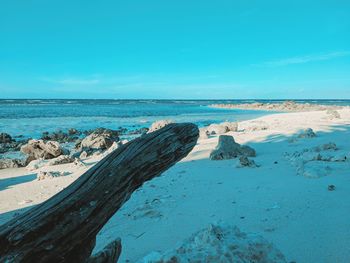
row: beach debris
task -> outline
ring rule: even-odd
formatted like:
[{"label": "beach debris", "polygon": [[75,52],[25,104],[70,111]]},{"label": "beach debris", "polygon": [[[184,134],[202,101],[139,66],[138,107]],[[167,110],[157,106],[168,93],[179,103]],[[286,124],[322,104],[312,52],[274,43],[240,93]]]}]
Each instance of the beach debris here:
[{"label": "beach debris", "polygon": [[76,148],[80,151],[86,151],[89,156],[97,151],[102,151],[107,149],[112,146],[113,142],[119,141],[119,135],[118,131],[102,128],[98,128],[92,133],[86,137],[80,142],[76,144]]},{"label": "beach debris", "polygon": [[183,262],[258,262],[279,263],[283,263],[287,262],[283,254],[271,243],[262,237],[256,234],[247,234],[241,231],[235,226],[229,226],[221,224],[212,224],[205,228],[195,233],[183,241],[181,245],[174,249],[161,254],[157,252],[153,252],[138,262],[141,263],[160,263]]},{"label": "beach debris", "polygon": [[37,179],[38,181],[46,179],[52,179],[58,177],[65,176],[71,174],[70,172],[51,171],[39,171],[39,173],[37,175]]},{"label": "beach debris", "polygon": [[25,161],[24,160],[16,159],[0,159],[0,169],[15,168],[24,167],[25,163]]},{"label": "beach debris", "polygon": [[27,162],[38,159],[42,158],[43,159],[51,159],[59,156],[63,154],[64,152],[62,148],[58,142],[53,141],[49,141],[45,142],[42,140],[29,140],[27,144],[22,146],[21,148],[21,152],[27,155],[28,155]]},{"label": "beach debris", "polygon": [[255,163],[255,161],[254,160],[250,160],[249,158],[245,156],[241,156],[240,158],[239,156],[239,164],[237,166],[238,168],[245,167],[255,168],[259,166]]},{"label": "beach debris", "polygon": [[328,191],[334,191],[336,189],[335,185],[328,185]]},{"label": "beach debris", "polygon": [[135,139],[103,159],[91,169],[87,171],[65,189],[44,202],[25,212],[21,216],[10,220],[4,224],[0,225],[0,256],[2,262],[57,262],[57,254],[65,262],[88,262],[96,241],[96,236],[108,221],[143,183],[163,174],[169,168],[189,154],[196,144],[199,136],[199,131],[196,125],[189,123],[182,124],[170,124],[162,129]]},{"label": "beach debris", "polygon": [[340,119],[341,117],[338,111],[333,109],[328,109],[326,112],[326,113],[331,120],[334,119]]},{"label": "beach debris", "polygon": [[220,135],[219,138],[217,147],[210,153],[210,159],[213,160],[218,160],[233,159],[239,157],[239,156],[254,157],[256,156],[256,153],[254,149],[248,146],[241,146],[240,144],[236,143],[233,137],[228,135]]},{"label": "beach debris", "polygon": [[153,123],[152,124],[149,129],[147,133],[150,133],[160,129],[172,123],[174,123],[174,121],[170,120],[161,120],[157,121]]},{"label": "beach debris", "polygon": [[298,138],[312,138],[316,137],[316,135],[314,131],[312,130],[314,129],[308,128],[304,130],[303,130],[298,134]]}]

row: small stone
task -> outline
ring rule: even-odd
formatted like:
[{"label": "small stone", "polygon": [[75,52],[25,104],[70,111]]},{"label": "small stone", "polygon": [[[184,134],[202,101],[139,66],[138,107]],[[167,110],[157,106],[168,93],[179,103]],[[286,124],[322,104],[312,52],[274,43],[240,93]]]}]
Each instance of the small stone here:
[{"label": "small stone", "polygon": [[336,185],[328,185],[328,191],[334,191],[336,187],[334,186]]}]

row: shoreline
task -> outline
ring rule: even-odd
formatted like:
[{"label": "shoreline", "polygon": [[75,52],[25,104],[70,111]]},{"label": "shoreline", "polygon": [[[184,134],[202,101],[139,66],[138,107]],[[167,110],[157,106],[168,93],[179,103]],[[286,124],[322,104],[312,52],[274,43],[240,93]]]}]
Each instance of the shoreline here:
[{"label": "shoreline", "polygon": [[258,102],[254,103],[232,104],[212,104],[208,106],[214,108],[229,109],[252,110],[277,111],[275,112],[298,112],[319,111],[323,111],[327,110],[331,111],[340,110],[345,108],[349,108],[349,106],[329,105],[316,104],[304,103],[298,103],[294,101],[286,101],[282,103],[264,103]]},{"label": "shoreline", "polygon": [[[313,160],[314,155],[329,156],[346,155],[350,153],[350,109],[345,108],[338,111],[340,118],[335,118],[323,111],[315,111],[292,113],[276,113],[238,123],[237,130],[223,133],[233,136],[237,143],[255,148],[257,154],[253,159],[259,167],[253,168],[237,168],[237,159],[214,161],[209,159],[210,152],[216,147],[220,134],[210,134],[199,139],[193,151],[185,158],[159,177],[144,184],[118,212],[114,215],[97,236],[95,252],[99,251],[109,242],[117,237],[121,237],[123,247],[120,262],[137,262],[153,251],[161,253],[171,249],[195,232],[206,227],[211,223],[220,221],[237,226],[244,232],[259,234],[271,242],[285,255],[287,262],[294,261],[303,263],[314,262],[345,262],[350,256],[348,248],[350,244],[350,208],[349,161]],[[0,200],[7,200],[0,203],[0,225],[17,215],[25,209],[42,202],[66,187],[102,158],[102,154],[87,156],[78,164],[71,163],[42,167],[37,169],[17,168],[0,170]],[[70,172],[68,175],[38,181],[35,176],[41,171]],[[337,145],[337,149],[316,151],[316,148],[331,142]],[[316,133],[315,137],[301,137],[302,130],[310,128]],[[329,167],[328,174],[321,174],[325,167]],[[328,190],[329,185],[335,185],[335,191]],[[299,161],[306,162],[301,170]]]}]

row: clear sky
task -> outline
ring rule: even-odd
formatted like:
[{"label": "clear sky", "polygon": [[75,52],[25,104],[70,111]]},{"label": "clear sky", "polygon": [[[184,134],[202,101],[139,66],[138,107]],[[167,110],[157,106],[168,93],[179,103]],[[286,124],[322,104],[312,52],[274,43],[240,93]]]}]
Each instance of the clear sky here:
[{"label": "clear sky", "polygon": [[237,0],[116,0],[112,1],[72,0],[0,0],[0,98],[7,98],[159,98],[195,99],[290,98],[350,98],[350,0],[345,0],[261,1]]}]

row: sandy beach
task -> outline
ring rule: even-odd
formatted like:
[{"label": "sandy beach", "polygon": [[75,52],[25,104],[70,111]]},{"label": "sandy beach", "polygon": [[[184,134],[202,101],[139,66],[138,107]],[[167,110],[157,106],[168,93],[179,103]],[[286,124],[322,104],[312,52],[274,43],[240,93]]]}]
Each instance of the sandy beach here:
[{"label": "sandy beach", "polygon": [[[224,135],[232,135],[236,142],[255,148],[256,157],[252,158],[258,167],[240,167],[238,159],[215,161],[209,159],[210,152],[216,147],[220,135],[212,135],[200,139],[192,152],[184,159],[160,176],[144,184],[131,198],[109,221],[97,236],[96,252],[117,237],[121,237],[123,248],[119,262],[143,262],[142,259],[153,252],[162,253],[175,247],[195,232],[206,227],[210,224],[219,222],[238,227],[242,232],[259,234],[273,244],[284,254],[287,262],[346,262],[350,257],[350,179],[349,175],[350,167],[350,109],[337,110],[341,118],[334,118],[324,111],[273,114],[256,119],[239,122],[237,132],[230,131]],[[46,200],[69,185],[99,160],[102,156],[96,155],[85,159],[78,165],[73,163],[43,167],[38,169],[18,168],[0,170],[0,225],[26,210]],[[37,181],[37,174],[41,171],[64,171],[68,175]],[[311,128],[316,136],[300,136],[306,128]],[[332,143],[337,147],[323,146]]]}]

